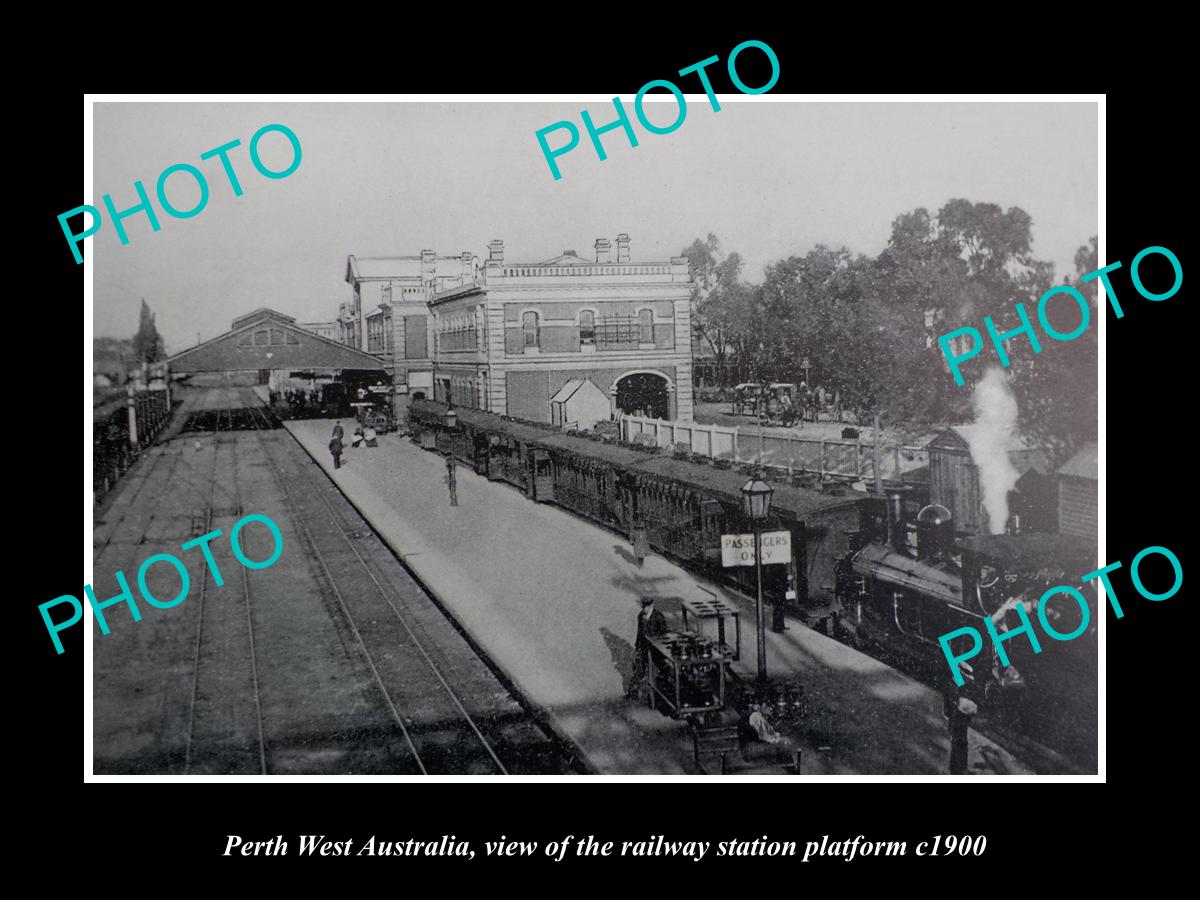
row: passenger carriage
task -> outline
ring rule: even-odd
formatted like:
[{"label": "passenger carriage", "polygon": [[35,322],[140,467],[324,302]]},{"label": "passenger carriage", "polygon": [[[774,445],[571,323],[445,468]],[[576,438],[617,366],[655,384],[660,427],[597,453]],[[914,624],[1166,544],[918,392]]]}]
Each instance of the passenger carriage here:
[{"label": "passenger carriage", "polygon": [[[645,525],[651,549],[695,570],[751,594],[755,588],[754,569],[721,567],[721,534],[746,533],[753,529],[743,518],[741,489],[748,477],[745,473],[663,455],[657,451],[597,441],[546,426],[521,422],[474,409],[455,409],[457,423],[452,430],[446,426],[446,406],[428,401],[413,401],[409,410],[414,429],[432,436],[420,439],[424,447],[455,455],[492,480],[507,481],[538,502],[552,502],[611,529],[630,540],[635,521]],[[832,605],[835,594],[834,561],[849,551],[847,534],[858,527],[861,494],[850,492],[838,495],[776,483],[768,530],[788,530],[792,535],[793,563],[764,567],[764,593],[770,599],[787,600],[803,607]]]}]

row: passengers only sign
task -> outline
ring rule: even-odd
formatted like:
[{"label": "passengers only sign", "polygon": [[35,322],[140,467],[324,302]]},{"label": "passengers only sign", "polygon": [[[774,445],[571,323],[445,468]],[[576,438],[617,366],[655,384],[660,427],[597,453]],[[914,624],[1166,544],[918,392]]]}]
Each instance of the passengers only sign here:
[{"label": "passengers only sign", "polygon": [[[754,542],[754,534],[721,535],[722,567],[749,566],[755,565]],[[762,564],[783,564],[791,561],[790,531],[777,531],[762,533]]]}]

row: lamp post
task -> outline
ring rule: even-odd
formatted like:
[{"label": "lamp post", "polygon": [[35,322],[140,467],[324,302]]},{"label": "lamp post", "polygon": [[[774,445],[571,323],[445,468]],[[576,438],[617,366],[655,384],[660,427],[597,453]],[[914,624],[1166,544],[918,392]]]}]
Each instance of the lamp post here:
[{"label": "lamp post", "polygon": [[745,516],[753,523],[754,533],[755,561],[757,591],[756,596],[757,675],[760,686],[767,679],[766,664],[765,622],[763,613],[761,534],[763,522],[767,519],[774,488],[755,475],[741,488]]}]

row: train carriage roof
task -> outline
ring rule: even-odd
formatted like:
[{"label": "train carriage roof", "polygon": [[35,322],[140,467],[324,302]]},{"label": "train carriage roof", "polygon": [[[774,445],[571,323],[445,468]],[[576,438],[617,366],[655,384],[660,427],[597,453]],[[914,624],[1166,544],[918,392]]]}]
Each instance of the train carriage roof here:
[{"label": "train carriage roof", "polygon": [[[725,497],[740,505],[742,501],[742,488],[750,476],[731,469],[722,469],[665,456],[658,456],[646,460],[633,469],[656,477],[672,479]],[[817,514],[839,508],[857,505],[862,499],[862,494],[833,495],[773,482],[772,509],[789,512],[800,521]]]},{"label": "train carriage roof", "polygon": [[590,457],[623,468],[629,468],[647,460],[648,454],[643,451],[634,450],[624,446],[586,439],[581,436],[568,433],[558,433],[543,436],[536,441],[539,446],[566,452],[583,457]]},{"label": "train carriage roof", "polygon": [[[532,443],[555,433],[548,428],[520,422],[466,407],[455,407],[456,416],[459,421],[483,431],[505,435],[527,443]],[[444,420],[447,408],[443,403],[427,400],[413,400],[410,404],[410,410],[420,420]]]}]

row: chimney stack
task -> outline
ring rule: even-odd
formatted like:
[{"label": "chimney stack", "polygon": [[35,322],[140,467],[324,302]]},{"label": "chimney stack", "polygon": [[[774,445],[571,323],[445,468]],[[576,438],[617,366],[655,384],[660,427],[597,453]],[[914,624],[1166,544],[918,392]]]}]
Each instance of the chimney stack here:
[{"label": "chimney stack", "polygon": [[611,244],[609,240],[605,238],[598,238],[595,243],[595,259],[597,263],[606,264],[611,262]]},{"label": "chimney stack", "polygon": [[471,280],[474,276],[474,256],[472,251],[466,250],[461,253],[462,269],[462,275],[465,280]]},{"label": "chimney stack", "polygon": [[617,243],[617,263],[628,263],[630,260],[629,245],[630,239],[628,234],[623,233],[617,235],[616,241]]},{"label": "chimney stack", "polygon": [[423,281],[428,281],[433,279],[436,275],[436,252],[433,250],[422,250],[421,255],[420,268]]},{"label": "chimney stack", "polygon": [[489,242],[488,246],[489,252],[489,263],[502,264],[504,259],[504,242],[500,238]]}]

